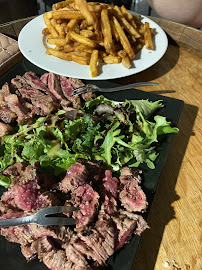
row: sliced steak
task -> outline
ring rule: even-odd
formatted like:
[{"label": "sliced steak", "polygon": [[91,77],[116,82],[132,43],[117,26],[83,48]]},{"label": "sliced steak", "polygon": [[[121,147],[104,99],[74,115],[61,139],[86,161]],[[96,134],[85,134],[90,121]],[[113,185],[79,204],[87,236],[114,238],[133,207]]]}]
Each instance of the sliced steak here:
[{"label": "sliced steak", "polygon": [[0,136],[1,138],[4,137],[4,136],[9,134],[13,129],[10,125],[0,122]]},{"label": "sliced steak", "polygon": [[30,232],[31,230],[33,237],[34,235],[34,239],[37,239],[46,236],[50,237],[54,243],[58,246],[60,246],[64,244],[69,242],[73,234],[73,233],[69,227],[63,226],[39,226],[35,224],[29,224]]},{"label": "sliced steak", "polygon": [[99,204],[99,194],[95,191],[93,189],[89,184],[84,184],[80,186],[73,192],[72,197],[72,199],[73,205],[80,208],[79,212],[74,212],[73,215],[77,220],[76,224],[76,228],[81,228],[85,226],[91,222],[93,220],[94,216],[97,212],[97,211]]},{"label": "sliced steak", "polygon": [[15,177],[20,175],[25,169],[27,165],[25,162],[16,162],[15,164],[9,167],[3,171],[3,174],[10,177]]},{"label": "sliced steak", "polygon": [[78,237],[91,249],[93,250],[93,255],[92,259],[98,263],[100,265],[105,265],[105,263],[109,256],[103,245],[104,241],[104,237],[95,229],[94,228],[90,228],[78,233]]},{"label": "sliced steak", "polygon": [[73,164],[67,171],[66,175],[59,184],[59,189],[64,192],[67,193],[70,191],[73,191],[86,182],[88,175],[87,171],[85,166],[80,163],[76,162],[78,163]]},{"label": "sliced steak", "polygon": [[5,103],[5,104],[0,105],[0,120],[3,122],[7,124],[9,124],[15,121],[17,117],[16,113],[11,110],[8,105],[8,104]]},{"label": "sliced steak", "polygon": [[105,192],[110,196],[114,196],[112,197],[117,198],[118,194],[119,181],[118,180],[116,177],[112,177],[112,172],[110,170],[106,170],[105,172],[105,176],[102,180],[102,184]]},{"label": "sliced steak", "polygon": [[16,86],[18,90],[15,92],[21,96],[22,98],[27,107],[32,111],[32,114],[36,114],[44,116],[49,114],[56,109],[55,108],[55,107],[53,99],[44,83],[32,72],[28,72],[22,77],[18,75],[15,79],[12,79],[12,84]]},{"label": "sliced steak", "polygon": [[38,257],[40,261],[42,261],[44,256],[45,255],[53,250],[56,250],[53,242],[51,238],[52,237],[46,236],[44,236],[36,240],[32,243],[32,248],[33,252],[37,252]]},{"label": "sliced steak", "polygon": [[137,181],[137,184],[140,184],[142,180],[141,175],[142,171],[137,169],[138,170],[133,171],[128,167],[123,167],[121,170],[121,176],[119,177],[120,183],[124,185],[128,183],[131,179],[133,179]]},{"label": "sliced steak", "polygon": [[82,105],[81,107],[81,101],[79,96],[72,96],[73,92],[72,90],[76,87],[72,85],[72,83],[71,79],[67,79],[66,77],[62,76],[60,76],[60,83],[62,91],[65,97],[71,102],[72,102],[73,108],[77,109],[81,109]]},{"label": "sliced steak", "polygon": [[47,94],[48,94],[49,91],[48,91],[46,86],[38,77],[34,72],[26,72],[23,77],[24,77],[27,82],[31,87],[35,89],[35,88],[41,90]]},{"label": "sliced steak", "polygon": [[107,214],[112,215],[117,212],[118,207],[117,206],[117,202],[114,197],[110,197],[110,198],[106,195],[105,194],[105,199],[102,205],[101,206],[100,213],[99,211],[99,216],[102,215]]},{"label": "sliced steak", "polygon": [[[49,252],[45,254],[44,254],[43,258],[43,262],[49,269],[56,270],[72,269],[73,265],[73,263],[72,262],[68,262],[67,259],[65,252],[66,251],[60,250],[53,250]],[[66,267],[68,266],[69,268]]]},{"label": "sliced steak", "polygon": [[111,219],[105,218],[101,218],[103,219],[100,219],[96,222],[95,227],[97,230],[102,236],[104,240],[103,239],[102,245],[108,255],[109,256],[110,256],[114,253],[115,249],[115,244],[117,237],[117,230],[114,224]]},{"label": "sliced steak", "polygon": [[32,117],[26,109],[26,108],[21,105],[17,96],[18,95],[12,94],[10,95],[5,97],[5,101],[8,103],[10,110],[16,114],[17,116],[17,120],[18,124],[22,125],[27,124],[31,124],[32,122]]},{"label": "sliced steak", "polygon": [[131,178],[128,182],[123,188],[119,195],[119,198],[121,202],[125,209],[131,212],[144,212],[146,209],[148,204],[146,199],[146,195],[145,194],[141,188],[137,183],[137,180],[133,178]]},{"label": "sliced steak", "polygon": [[85,258],[84,254],[83,254],[78,250],[76,249],[74,245],[70,243],[71,244],[68,244],[65,250],[67,258],[67,259],[80,267],[87,267],[88,265],[88,263]]},{"label": "sliced steak", "polygon": [[44,84],[44,86],[45,84],[47,88],[48,84],[48,79],[49,73],[44,73],[40,78],[40,79]]},{"label": "sliced steak", "polygon": [[0,97],[4,98],[5,97],[11,94],[9,86],[7,82],[2,86],[2,89],[0,91]]},{"label": "sliced steak", "polygon": [[[18,90],[23,98],[31,102],[34,107],[38,108],[38,110],[34,109],[35,114],[42,115],[40,116],[45,116],[49,114],[55,110],[55,107],[52,99],[50,95],[47,96],[38,90],[36,89],[28,90],[24,88],[22,88]],[[33,110],[33,108],[32,107],[28,105],[29,108]]]},{"label": "sliced steak", "polygon": [[48,80],[48,88],[50,91],[58,101],[64,109],[68,107],[71,103],[65,97],[61,88],[59,76],[53,73],[49,73]]},{"label": "sliced steak", "polygon": [[[143,218],[140,216],[136,214],[130,213],[129,212],[120,210],[115,216],[111,216],[111,217],[115,224],[117,228],[118,232],[118,236],[117,241],[115,245],[115,251],[119,250],[122,247],[127,243],[128,243],[131,238],[133,233],[135,233],[139,235],[147,228],[148,228],[147,224],[145,221],[143,222]],[[145,224],[141,226],[142,229],[140,229],[140,225],[139,223],[141,222]]]}]

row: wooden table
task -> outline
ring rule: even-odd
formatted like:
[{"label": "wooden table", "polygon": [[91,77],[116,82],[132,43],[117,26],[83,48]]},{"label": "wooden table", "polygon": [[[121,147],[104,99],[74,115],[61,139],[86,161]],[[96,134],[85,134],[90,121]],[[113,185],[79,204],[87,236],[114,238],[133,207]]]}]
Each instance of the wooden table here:
[{"label": "wooden table", "polygon": [[[182,270],[202,270],[202,239],[201,235],[202,217],[202,205],[201,201],[202,179],[202,68],[202,32],[185,26],[157,18],[152,18],[166,31],[169,36],[169,46],[167,51],[160,61],[150,68],[142,72],[126,78],[119,79],[114,81],[121,84],[126,84],[138,81],[155,81],[159,82],[159,86],[141,88],[145,91],[160,90],[173,90],[173,93],[166,93],[163,95],[183,100],[185,104],[178,125],[180,132],[174,136],[167,160],[161,176],[160,183],[157,189],[156,194],[149,216],[148,222],[151,229],[144,232],[139,248],[134,266],[134,270],[154,270],[172,269],[172,260],[176,261]],[[0,27],[0,32],[16,37],[21,29],[31,18],[22,20]],[[166,261],[171,265],[167,268],[163,266]]]}]

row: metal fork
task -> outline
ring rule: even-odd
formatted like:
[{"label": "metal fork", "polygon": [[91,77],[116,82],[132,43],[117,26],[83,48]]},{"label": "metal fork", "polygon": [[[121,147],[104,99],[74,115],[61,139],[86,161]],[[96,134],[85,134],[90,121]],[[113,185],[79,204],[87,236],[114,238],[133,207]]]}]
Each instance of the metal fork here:
[{"label": "metal fork", "polygon": [[93,91],[93,92],[97,91],[104,92],[112,92],[124,90],[132,88],[135,88],[145,86],[152,86],[157,85],[160,83],[150,82],[138,82],[140,83],[135,83],[122,86],[115,87],[109,88],[101,88],[95,85],[91,84],[85,84],[73,90],[73,92],[72,96],[80,95],[81,94],[85,93],[89,91]]},{"label": "metal fork", "polygon": [[28,224],[32,224],[34,223],[42,226],[57,225],[74,225],[76,224],[76,220],[72,218],[58,217],[48,216],[50,215],[62,213],[69,213],[75,211],[79,211],[79,207],[55,206],[51,206],[53,207],[44,208],[32,215],[18,218],[4,219],[0,219],[0,228],[14,226],[24,225]]}]

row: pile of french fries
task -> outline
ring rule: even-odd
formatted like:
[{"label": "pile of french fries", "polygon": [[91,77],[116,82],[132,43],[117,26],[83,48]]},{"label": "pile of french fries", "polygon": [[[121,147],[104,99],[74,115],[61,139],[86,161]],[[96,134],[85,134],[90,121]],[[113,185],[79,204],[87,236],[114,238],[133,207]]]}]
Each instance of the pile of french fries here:
[{"label": "pile of french fries", "polygon": [[47,37],[47,43],[56,46],[53,48],[47,48],[47,54],[69,61],[73,61],[80,64],[90,66],[90,73],[92,77],[98,76],[98,63],[104,63],[108,64],[121,63],[125,67],[129,69],[131,66],[131,62],[134,58],[136,53],[144,46],[148,49],[154,49],[152,38],[156,30],[151,29],[148,22],[142,23],[140,15],[134,16],[126,10],[124,6],[120,7],[96,2],[86,2],[86,0],[67,0],[54,4],[52,7],[52,11],[48,12],[43,15],[44,21],[47,27],[43,29],[42,33]]}]

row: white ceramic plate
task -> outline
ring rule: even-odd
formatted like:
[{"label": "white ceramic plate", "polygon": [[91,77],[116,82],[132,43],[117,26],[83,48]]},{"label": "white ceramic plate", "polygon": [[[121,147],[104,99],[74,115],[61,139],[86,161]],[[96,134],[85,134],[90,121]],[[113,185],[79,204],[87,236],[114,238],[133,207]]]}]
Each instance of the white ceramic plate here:
[{"label": "white ceramic plate", "polygon": [[99,76],[92,78],[89,70],[89,66],[83,65],[78,64],[73,62],[63,60],[46,54],[46,49],[44,45],[44,38],[42,34],[42,31],[46,26],[43,19],[43,15],[40,15],[32,20],[24,26],[19,35],[18,42],[20,50],[25,57],[26,58],[35,65],[43,69],[53,73],[70,77],[89,80],[105,80],[119,78],[127,76],[138,73],[150,67],[160,60],[166,51],[168,44],[167,36],[160,26],[148,18],[143,16],[142,22],[149,22],[151,28],[155,28],[156,32],[154,39],[155,50],[149,50],[144,47],[136,56],[133,62],[133,66],[129,69],[123,67],[122,64],[99,64]]}]

